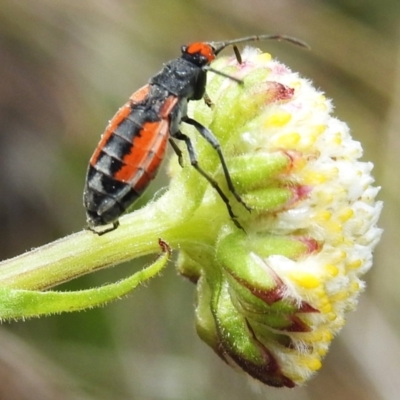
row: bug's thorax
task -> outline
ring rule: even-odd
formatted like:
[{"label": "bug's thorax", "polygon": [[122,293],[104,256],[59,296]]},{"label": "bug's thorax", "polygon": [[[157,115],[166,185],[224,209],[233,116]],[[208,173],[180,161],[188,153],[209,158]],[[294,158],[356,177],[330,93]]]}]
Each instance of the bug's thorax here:
[{"label": "bug's thorax", "polygon": [[180,57],[165,64],[160,72],[150,79],[149,84],[159,86],[165,88],[170,94],[175,96],[180,99],[185,98],[188,100],[200,100],[204,95],[206,83],[206,71],[205,67],[209,65],[215,58],[214,49],[210,44],[201,42],[195,42],[181,48],[182,53]]}]

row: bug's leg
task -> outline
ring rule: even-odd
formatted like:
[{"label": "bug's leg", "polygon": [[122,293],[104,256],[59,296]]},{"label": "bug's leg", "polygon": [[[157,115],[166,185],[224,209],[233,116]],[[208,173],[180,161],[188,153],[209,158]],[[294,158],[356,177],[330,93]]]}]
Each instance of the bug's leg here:
[{"label": "bug's leg", "polygon": [[232,209],[229,200],[216,181],[210,176],[199,166],[196,154],[192,143],[189,137],[179,131],[174,134],[174,138],[184,141],[186,145],[188,152],[190,160],[191,165],[206,179],[217,192],[226,205],[229,215],[235,224],[238,228],[244,230],[236,218],[237,218]]},{"label": "bug's leg", "polygon": [[170,139],[169,137],[169,142],[171,145],[178,158],[179,165],[183,168],[184,167],[183,158],[182,152],[178,146],[171,137]]},{"label": "bug's leg", "polygon": [[[113,231],[118,228],[119,224],[119,223],[118,219],[117,221],[113,222],[111,227],[103,230],[98,230],[94,227],[89,226],[86,228],[99,236],[101,236],[112,231]],[[97,228],[99,228],[98,226]]]},{"label": "bug's leg", "polygon": [[206,92],[205,92],[203,96],[204,101],[206,105],[210,108],[213,108],[214,106],[214,105],[211,99]]},{"label": "bug's leg", "polygon": [[204,66],[202,69],[206,71],[209,71],[216,74],[227,78],[232,80],[233,81],[239,83],[237,84],[243,85],[244,83],[244,81],[231,75],[215,69],[209,66]]},{"label": "bug's leg", "polygon": [[195,127],[198,132],[207,140],[216,151],[219,157],[224,173],[227,184],[230,191],[234,196],[238,202],[240,202],[249,212],[251,209],[242,199],[235,189],[228,169],[218,141],[211,131],[205,127],[195,120],[188,117],[184,117],[182,121]]}]

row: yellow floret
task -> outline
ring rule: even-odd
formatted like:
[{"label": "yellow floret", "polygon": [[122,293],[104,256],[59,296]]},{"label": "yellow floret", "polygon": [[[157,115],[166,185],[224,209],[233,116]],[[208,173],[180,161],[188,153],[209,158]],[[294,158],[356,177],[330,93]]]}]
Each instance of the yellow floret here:
[{"label": "yellow floret", "polygon": [[[330,221],[326,223],[325,226],[330,233],[339,234],[342,232],[342,225],[339,223],[335,221]],[[342,238],[336,238],[336,240],[338,240],[342,241],[344,239]]]},{"label": "yellow floret", "polygon": [[276,139],[275,141],[275,145],[279,147],[286,148],[293,148],[297,147],[298,143],[300,142],[301,138],[300,134],[296,132],[291,132],[293,133],[287,133],[283,134]]},{"label": "yellow floret", "polygon": [[362,260],[358,259],[347,263],[346,266],[349,269],[358,269],[362,264]]},{"label": "yellow floret", "polygon": [[326,125],[322,124],[318,125],[317,124],[314,128],[315,130],[314,134],[318,135],[318,136],[325,132],[326,128]]},{"label": "yellow floret", "polygon": [[339,268],[336,266],[332,264],[328,264],[324,266],[324,268],[327,274],[331,277],[335,277],[337,276],[339,272]]},{"label": "yellow floret", "polygon": [[333,312],[328,312],[330,313],[326,313],[326,317],[327,317],[330,322],[331,320],[331,322],[336,320],[337,318],[337,314]]},{"label": "yellow floret", "polygon": [[348,291],[342,290],[331,296],[331,300],[335,302],[340,301],[342,301],[348,298],[349,294]]},{"label": "yellow floret", "polygon": [[314,275],[310,273],[304,272],[296,271],[289,274],[290,278],[294,281],[299,285],[305,288],[309,289],[318,287],[320,284],[320,280]]},{"label": "yellow floret", "polygon": [[339,132],[335,134],[333,139],[333,143],[337,145],[341,145],[342,143],[342,137],[341,132],[340,134]]},{"label": "yellow floret", "polygon": [[328,350],[328,346],[324,347],[321,347],[317,349],[318,355],[322,357],[325,356]]},{"label": "yellow floret", "polygon": [[333,337],[333,335],[331,331],[327,330],[325,330],[323,334],[323,341],[328,343],[332,341]]},{"label": "yellow floret", "polygon": [[351,283],[350,291],[353,293],[355,293],[359,291],[360,290],[360,286],[359,282],[355,281]]},{"label": "yellow floret", "polygon": [[326,210],[322,210],[317,213],[315,218],[316,218],[317,221],[327,221],[331,219],[332,215],[332,213],[330,211]]},{"label": "yellow floret", "polygon": [[326,97],[324,95],[320,95],[316,102],[315,103],[315,107],[325,111],[325,110],[329,109],[328,108],[326,100]]},{"label": "yellow floret", "polygon": [[306,173],[303,180],[305,184],[316,185],[322,184],[326,182],[327,178],[326,174],[321,173],[313,171],[309,171],[311,172]]},{"label": "yellow floret", "polygon": [[320,204],[328,205],[329,204],[334,200],[334,198],[332,194],[324,191],[321,191],[317,193]]},{"label": "yellow floret", "polygon": [[255,57],[255,62],[264,63],[271,61],[272,57],[271,54],[267,53],[263,53],[258,55]]},{"label": "yellow floret", "polygon": [[292,116],[292,114],[286,111],[278,111],[266,118],[265,125],[267,127],[281,127],[285,125],[291,120]]},{"label": "yellow floret", "polygon": [[341,210],[338,215],[339,219],[343,222],[345,222],[347,221],[354,216],[354,211],[350,208],[346,208],[342,210]]},{"label": "yellow floret", "polygon": [[320,369],[322,365],[320,360],[316,358],[309,358],[301,360],[302,364],[309,368],[310,370],[315,371],[319,370]]},{"label": "yellow floret", "polygon": [[320,311],[325,314],[330,313],[332,310],[332,304],[330,303],[328,303],[319,308]]}]

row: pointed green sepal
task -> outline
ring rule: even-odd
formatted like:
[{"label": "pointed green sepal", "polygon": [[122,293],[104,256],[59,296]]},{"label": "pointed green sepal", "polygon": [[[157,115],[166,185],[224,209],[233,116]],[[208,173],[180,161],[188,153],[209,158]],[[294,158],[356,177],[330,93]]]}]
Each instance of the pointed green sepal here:
[{"label": "pointed green sepal", "polygon": [[70,292],[48,291],[43,292],[35,290],[22,290],[6,288],[0,288],[0,320],[23,319],[47,315],[64,312],[71,312],[100,306],[117,299],[129,293],[140,284],[148,280],[158,274],[166,265],[169,259],[170,251],[168,245],[160,240],[159,242],[163,252],[154,263],[131,276],[118,282],[100,287],[91,289]]}]

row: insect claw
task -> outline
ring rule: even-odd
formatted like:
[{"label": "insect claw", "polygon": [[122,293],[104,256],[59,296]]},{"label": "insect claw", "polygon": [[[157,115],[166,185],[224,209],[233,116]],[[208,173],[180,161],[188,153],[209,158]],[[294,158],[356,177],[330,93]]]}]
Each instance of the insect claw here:
[{"label": "insect claw", "polygon": [[[94,226],[87,225],[86,229],[91,231],[99,236],[101,236],[112,231],[116,230],[119,226],[119,222],[118,220],[114,222],[113,222],[111,227],[107,227],[109,225],[104,225],[100,227],[98,226],[94,227]],[[105,227],[107,228],[104,229],[101,229]]]}]

